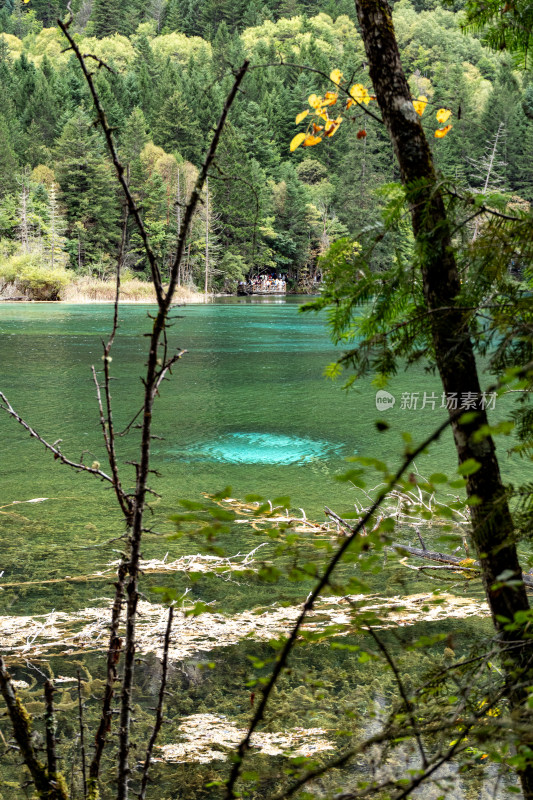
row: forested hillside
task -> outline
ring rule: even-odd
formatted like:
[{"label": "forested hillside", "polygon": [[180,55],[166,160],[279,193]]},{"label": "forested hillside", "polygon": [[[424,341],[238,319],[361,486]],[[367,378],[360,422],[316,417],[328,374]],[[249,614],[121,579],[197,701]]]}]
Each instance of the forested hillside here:
[{"label": "forested hillside", "polygon": [[[357,236],[366,227],[379,225],[385,185],[398,178],[389,141],[382,127],[358,108],[334,138],[317,147],[289,152],[296,114],[306,107],[308,94],[323,91],[328,82],[317,73],[296,68],[299,64],[327,73],[334,68],[367,86],[366,62],[351,0],[300,2],[293,0],[193,0],[112,1],[78,0],[73,3],[78,41],[83,53],[93,53],[97,85],[118,142],[119,150],[157,255],[168,265],[173,259],[182,205],[191,189],[211,129],[218,116],[235,68],[248,56],[253,66],[232,112],[209,183],[209,203],[202,206],[191,229],[181,281],[203,285],[206,259],[206,232],[209,236],[209,288],[231,288],[242,276],[267,271],[285,274],[294,285],[304,286],[316,275],[318,257],[338,236]],[[87,275],[111,276],[121,234],[123,210],[101,134],[96,128],[88,90],[54,20],[66,11],[66,3],[58,0],[5,0],[0,16],[0,285],[20,274],[36,282],[44,271],[61,284],[65,268]],[[430,0],[414,3],[402,0],[394,8],[397,35],[414,97],[424,93],[435,107],[446,106],[455,112],[452,134],[434,145],[438,167],[458,185],[480,188],[486,183],[489,155],[495,155],[488,188],[508,193],[510,202],[533,201],[533,85],[524,73],[515,72],[509,54],[496,54],[460,28],[461,12],[443,10]],[[147,263],[133,226],[128,228],[125,267],[142,277]],[[401,231],[375,252],[375,267],[387,263],[404,244]]]}]

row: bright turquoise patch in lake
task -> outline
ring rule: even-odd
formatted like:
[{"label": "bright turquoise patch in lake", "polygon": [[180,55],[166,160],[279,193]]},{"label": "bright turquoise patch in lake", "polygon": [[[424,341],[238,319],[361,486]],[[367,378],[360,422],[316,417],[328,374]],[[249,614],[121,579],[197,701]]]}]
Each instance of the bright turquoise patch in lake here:
[{"label": "bright turquoise patch in lake", "polygon": [[193,445],[185,450],[185,457],[191,460],[222,462],[234,464],[249,464],[282,465],[303,464],[326,458],[335,453],[339,454],[342,449],[340,445],[335,445],[325,441],[280,434],[235,432],[218,438],[214,440]]}]

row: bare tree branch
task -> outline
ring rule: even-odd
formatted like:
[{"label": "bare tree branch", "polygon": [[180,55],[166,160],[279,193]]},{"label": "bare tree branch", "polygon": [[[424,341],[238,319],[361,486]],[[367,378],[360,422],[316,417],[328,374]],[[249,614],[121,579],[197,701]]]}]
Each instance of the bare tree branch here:
[{"label": "bare tree branch", "polygon": [[147,748],[143,769],[143,773],[141,787],[139,794],[139,800],[145,800],[152,754],[153,749],[163,722],[163,706],[167,681],[168,665],[168,658],[173,618],[174,608],[170,605],[164,643],[162,665],[161,681],[154,725],[153,730]]},{"label": "bare tree branch", "polygon": [[6,704],[13,727],[14,736],[26,766],[29,771],[39,797],[48,800],[69,800],[62,782],[55,782],[51,783],[49,774],[44,766],[38,759],[31,737],[31,718],[18,697],[13,685],[11,677],[6,668],[3,658],[0,655],[0,688]]},{"label": "bare tree branch", "polygon": [[87,785],[86,762],[85,739],[85,734],[83,712],[83,700],[81,686],[81,678],[80,671],[78,668],[77,675],[78,705],[78,712],[80,736],[80,753],[83,789],[83,796],[84,800],[87,800]]},{"label": "bare tree branch", "polygon": [[55,459],[59,460],[60,462],[77,470],[90,473],[112,484],[113,484],[113,479],[99,468],[90,467],[80,462],[75,462],[65,457],[59,448],[48,442],[35,431],[14,409],[4,394],[0,391],[0,409],[4,410],[13,417],[29,432],[30,436],[36,439],[43,444],[46,449],[53,453]]},{"label": "bare tree branch", "polygon": [[367,624],[367,628],[386,660],[393,673],[412,728],[413,733],[417,743],[424,769],[427,769],[429,763],[426,755],[416,717],[413,711],[413,706],[408,696],[402,681],[399,671],[395,662],[388,650],[380,638],[371,626]]},{"label": "bare tree branch", "polygon": [[101,716],[95,739],[95,749],[89,770],[88,793],[89,798],[97,797],[97,793],[101,759],[107,740],[107,735],[111,728],[112,714],[112,703],[115,692],[115,685],[117,678],[117,667],[122,646],[122,642],[118,635],[120,616],[124,595],[124,584],[126,572],[126,565],[123,561],[119,564],[117,581],[115,585],[116,589],[111,618],[109,646],[107,652],[107,668]]},{"label": "bare tree branch", "polygon": [[119,159],[115,145],[111,128],[107,122],[107,118],[94,83],[93,77],[85,62],[87,55],[82,55],[80,50],[69,30],[73,17],[66,23],[58,19],[58,24],[69,43],[70,47],[79,63],[83,74],[89,88],[97,114],[99,122],[103,130],[109,152],[111,156],[120,185],[126,198],[129,209],[134,218],[141,237],[142,243],[150,265],[151,275],[158,302],[160,306],[164,295],[162,284],[160,270],[157,264],[155,255],[152,249],[147,232],[141,217],[140,211],[134,199],[125,176],[125,169]]},{"label": "bare tree branch", "polygon": [[47,680],[44,685],[45,707],[46,747],[49,782],[57,782],[57,763],[56,748],[54,707],[53,699],[54,689],[53,684],[51,680]]}]

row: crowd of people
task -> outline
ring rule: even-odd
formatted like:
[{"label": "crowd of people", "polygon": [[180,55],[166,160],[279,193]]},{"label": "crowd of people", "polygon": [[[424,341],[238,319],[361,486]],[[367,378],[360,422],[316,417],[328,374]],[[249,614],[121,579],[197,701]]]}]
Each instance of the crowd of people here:
[{"label": "crowd of people", "polygon": [[279,276],[265,274],[256,276],[248,280],[246,283],[242,282],[239,283],[239,290],[245,293],[249,294],[257,292],[266,292],[279,293],[286,292],[286,276],[278,275]]}]

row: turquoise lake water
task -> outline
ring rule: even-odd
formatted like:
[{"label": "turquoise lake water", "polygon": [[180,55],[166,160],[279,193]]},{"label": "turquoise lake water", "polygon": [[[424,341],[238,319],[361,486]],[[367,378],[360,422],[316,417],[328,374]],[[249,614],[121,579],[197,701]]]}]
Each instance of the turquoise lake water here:
[{"label": "turquoise lake water", "polygon": [[[369,378],[347,392],[323,377],[324,368],[336,358],[324,317],[300,312],[300,298],[258,301],[246,298],[175,308],[171,344],[188,351],[164,384],[156,408],[152,466],[161,475],[152,481],[161,498],[152,500],[148,523],[159,535],[145,536],[143,556],[170,558],[201,550],[202,541],[168,539],[174,528],[168,518],[179,509],[179,499],[195,500],[230,485],[234,498],[256,493],[268,498],[290,495],[292,508],[305,510],[308,518],[324,520],[324,506],[345,512],[360,495],[350,484],[335,480],[347,469],[346,458],[356,453],[399,464],[403,449],[402,431],[409,431],[418,443],[444,419],[439,380],[419,366],[395,377],[386,388],[395,397],[395,407],[376,410],[376,389]],[[0,414],[0,588],[0,615],[71,611],[90,605],[100,607],[112,591],[112,580],[82,583],[63,579],[93,574],[118,558],[124,526],[110,490],[89,475],[79,475],[57,462],[6,413]],[[101,367],[102,341],[110,331],[112,305],[0,304],[0,389],[29,424],[52,443],[59,439],[65,456],[106,465],[90,366]],[[361,669],[350,654],[318,647],[301,649],[294,657],[297,668],[275,704],[270,724],[303,725],[338,726],[339,707],[368,722],[369,698],[395,698],[395,685],[384,666]],[[245,639],[241,644],[212,651],[216,666],[203,688],[184,691],[179,682],[168,713],[176,720],[197,710],[228,714],[242,726],[250,714],[248,651],[264,656],[261,645]],[[147,575],[142,582],[143,596],[155,601],[149,587],[162,582],[231,613],[279,604],[293,605],[307,595],[310,585],[283,580],[274,586],[256,581],[230,582],[208,575],[193,583],[181,572],[171,576]],[[118,432],[127,426],[140,408],[150,306],[123,305],[112,361],[114,417]],[[481,634],[491,634],[490,622],[472,619],[422,622],[400,629],[406,637],[443,631],[453,636],[458,657]],[[429,591],[436,586],[420,573],[390,568],[386,559],[368,578],[372,590],[386,596]],[[456,461],[449,431],[416,463],[420,474],[454,470]],[[133,483],[133,468],[125,463],[137,457],[138,432],[117,439],[123,484],[127,487]],[[261,535],[235,525],[225,551],[246,552],[262,541]],[[504,478],[516,482],[524,477],[522,463],[506,456],[507,441],[498,443]],[[300,707],[304,685],[320,676],[332,689],[323,702],[310,698]],[[143,702],[152,707],[152,667],[140,667]],[[189,780],[185,771],[176,777],[160,766],[160,787],[166,800],[165,787]],[[470,785],[449,797],[464,800],[485,797]],[[59,660],[60,674],[74,674],[80,661]],[[404,668],[414,674],[426,667],[416,653]],[[83,656],[92,673],[99,674],[103,662]],[[404,407],[403,395],[415,396],[417,409]],[[380,434],[375,419],[386,419],[391,429]],[[17,675],[28,681],[33,673],[28,664]],[[495,411],[495,419],[507,408],[504,399]],[[174,742],[177,734],[171,726],[164,735]],[[479,586],[467,592],[481,597]]]},{"label": "turquoise lake water", "polygon": [[[310,518],[323,518],[322,507],[347,509],[356,490],[334,479],[347,468],[344,458],[358,452],[397,463],[402,453],[401,431],[410,431],[418,441],[444,418],[439,404],[421,409],[423,393],[440,395],[439,380],[419,367],[394,378],[388,388],[397,401],[393,409],[376,411],[375,390],[369,378],[348,392],[322,376],[325,366],[337,357],[323,316],[299,312],[300,298],[273,301],[230,298],[206,305],[192,305],[175,309],[171,337],[175,345],[188,351],[164,386],[156,407],[154,432],[164,438],[153,444],[153,465],[162,475],[153,482],[162,499],[154,502],[153,527],[166,533],[173,529],[167,520],[180,498],[195,499],[229,485],[237,498],[253,492],[270,498],[288,494],[294,507],[303,508]],[[20,414],[50,442],[61,439],[64,454],[105,462],[90,366],[101,367],[102,341],[110,328],[112,305],[2,304],[0,308],[0,387]],[[3,581],[28,580],[83,573],[108,562],[110,549],[97,547],[124,530],[110,490],[89,476],[76,474],[52,459],[14,420],[4,414],[0,415],[1,504],[47,497],[46,502],[6,507],[0,515]],[[125,427],[140,407],[149,306],[133,305],[121,307],[119,331],[113,352],[113,395],[117,431]],[[454,469],[455,456],[449,432],[417,464],[420,473]],[[122,463],[136,457],[136,430],[117,442]],[[401,393],[419,393],[418,409],[401,409]],[[156,555],[169,545],[152,538],[145,543],[145,554]],[[502,458],[506,477],[517,479],[521,464]],[[392,428],[384,434],[376,431],[375,419],[386,419]],[[123,483],[133,482],[132,467],[123,465]]]}]

